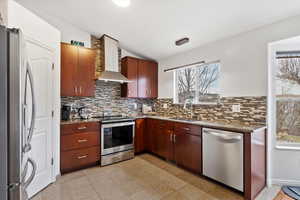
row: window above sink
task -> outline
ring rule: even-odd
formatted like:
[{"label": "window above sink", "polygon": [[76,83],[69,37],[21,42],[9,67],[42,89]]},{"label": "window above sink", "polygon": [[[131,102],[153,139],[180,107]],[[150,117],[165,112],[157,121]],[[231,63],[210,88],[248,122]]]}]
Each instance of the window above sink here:
[{"label": "window above sink", "polygon": [[178,69],[174,71],[174,104],[183,104],[188,101],[193,104],[215,104],[219,103],[220,97],[220,86],[219,82],[220,76],[220,61],[216,62],[204,64],[201,64],[188,67],[182,69]]}]

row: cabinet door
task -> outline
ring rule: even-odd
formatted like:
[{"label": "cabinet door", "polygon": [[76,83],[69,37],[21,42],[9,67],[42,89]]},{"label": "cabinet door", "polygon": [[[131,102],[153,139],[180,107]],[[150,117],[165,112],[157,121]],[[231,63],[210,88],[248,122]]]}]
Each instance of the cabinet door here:
[{"label": "cabinet door", "polygon": [[145,134],[146,132],[145,139],[145,147],[147,151],[152,152],[153,152],[153,137],[154,139],[153,133],[155,128],[154,124],[155,120],[151,119],[147,119],[146,122],[146,129]]},{"label": "cabinet door", "polygon": [[149,61],[143,60],[139,60],[138,73],[138,97],[141,98],[150,98],[151,96],[150,92],[151,90],[151,84],[152,86],[151,79],[151,70],[149,65]]},{"label": "cabinet door", "polygon": [[153,152],[158,155],[166,159],[171,160],[172,160],[173,156],[173,151],[172,136],[173,132],[171,130],[171,125],[167,121],[161,120],[155,120],[155,123],[153,133],[153,140],[152,138],[153,144]]},{"label": "cabinet door", "polygon": [[131,81],[132,82],[126,83],[125,83],[121,85],[122,89],[121,93],[122,97],[133,98],[137,98],[138,96],[138,59],[130,58],[131,57],[127,57],[123,59],[122,60],[122,64],[121,73]]},{"label": "cabinet door", "polygon": [[153,152],[158,155],[164,158],[168,158],[169,154],[168,150],[169,150],[170,137],[169,136],[164,130],[162,130],[158,127],[154,130],[153,145]]},{"label": "cabinet door", "polygon": [[202,171],[202,149],[201,136],[197,136],[189,134],[182,132],[175,132],[174,145],[174,150],[175,160],[177,164],[188,169],[197,173],[201,173]]},{"label": "cabinet door", "polygon": [[61,96],[77,96],[78,94],[78,89],[76,85],[77,81],[77,76],[78,54],[78,48],[74,46],[68,44],[62,43],[61,46]]},{"label": "cabinet door", "polygon": [[135,122],[135,153],[140,153],[144,151],[145,149],[145,130],[146,126],[145,119],[137,119]]},{"label": "cabinet door", "polygon": [[149,62],[149,66],[150,70],[149,75],[150,82],[149,95],[150,98],[157,98],[158,96],[158,64],[155,62]]},{"label": "cabinet door", "polygon": [[78,77],[76,85],[78,85],[78,96],[95,96],[95,51],[92,49],[85,48],[79,47],[78,50],[78,62],[77,77]]}]

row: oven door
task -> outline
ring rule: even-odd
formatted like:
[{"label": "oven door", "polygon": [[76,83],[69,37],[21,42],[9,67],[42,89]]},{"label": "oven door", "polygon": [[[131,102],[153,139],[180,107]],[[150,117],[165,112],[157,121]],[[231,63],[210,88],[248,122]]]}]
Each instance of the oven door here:
[{"label": "oven door", "polygon": [[101,155],[106,155],[118,152],[134,149],[134,144],[135,126],[135,122],[124,122],[122,123],[117,123],[103,124],[101,130],[101,139],[102,147]]}]

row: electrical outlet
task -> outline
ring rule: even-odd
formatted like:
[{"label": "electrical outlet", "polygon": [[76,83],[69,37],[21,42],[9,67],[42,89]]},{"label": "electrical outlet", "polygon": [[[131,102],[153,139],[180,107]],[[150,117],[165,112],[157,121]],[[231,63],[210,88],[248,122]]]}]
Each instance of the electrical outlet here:
[{"label": "electrical outlet", "polygon": [[133,103],[132,106],[133,104],[133,109],[135,109],[136,111],[137,107],[137,103]]},{"label": "electrical outlet", "polygon": [[166,109],[168,108],[168,104],[163,104],[163,108]]},{"label": "electrical outlet", "polygon": [[237,105],[232,105],[232,112],[240,112],[240,104],[235,104]]}]

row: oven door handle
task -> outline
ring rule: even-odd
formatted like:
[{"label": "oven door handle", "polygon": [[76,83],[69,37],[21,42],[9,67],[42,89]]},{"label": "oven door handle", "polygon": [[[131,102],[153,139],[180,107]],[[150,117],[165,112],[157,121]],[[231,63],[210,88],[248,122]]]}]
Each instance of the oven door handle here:
[{"label": "oven door handle", "polygon": [[102,128],[110,128],[117,127],[128,126],[133,125],[134,127],[135,123],[136,122],[126,122],[122,123],[116,123],[104,124],[103,123]]}]

